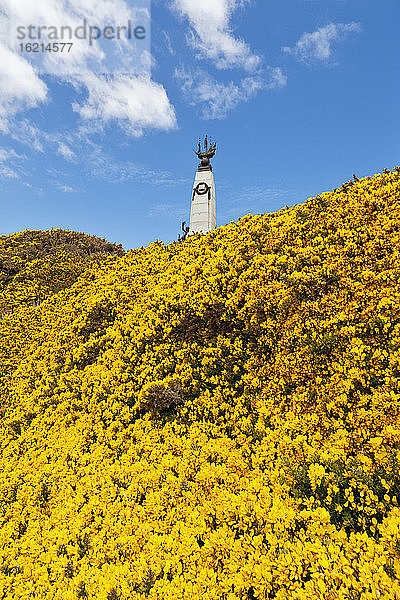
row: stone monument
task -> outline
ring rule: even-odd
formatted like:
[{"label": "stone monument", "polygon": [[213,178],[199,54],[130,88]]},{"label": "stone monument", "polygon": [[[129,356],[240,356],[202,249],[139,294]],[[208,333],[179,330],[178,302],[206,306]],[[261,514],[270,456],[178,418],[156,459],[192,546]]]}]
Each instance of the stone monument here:
[{"label": "stone monument", "polygon": [[196,173],[192,195],[190,223],[189,234],[192,234],[201,232],[205,234],[216,228],[216,211],[215,188],[214,178],[210,159],[214,157],[217,148],[216,143],[213,144],[206,136],[202,150],[200,138],[198,149],[195,153],[201,161]]}]

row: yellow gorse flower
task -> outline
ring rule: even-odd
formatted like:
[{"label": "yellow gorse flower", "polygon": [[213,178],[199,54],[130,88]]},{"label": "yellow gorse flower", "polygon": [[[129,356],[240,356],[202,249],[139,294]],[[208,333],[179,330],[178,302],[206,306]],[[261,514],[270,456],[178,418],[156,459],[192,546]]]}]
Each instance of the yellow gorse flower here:
[{"label": "yellow gorse flower", "polygon": [[8,600],[95,598],[99,600],[166,600],[276,598],[280,600],[400,598],[399,420],[400,324],[399,262],[400,254],[400,169],[355,182],[274,214],[249,216],[207,234],[190,237],[185,243],[158,243],[123,254],[120,248],[70,232],[26,232],[0,238],[0,315],[1,452],[0,457],[0,593]]}]

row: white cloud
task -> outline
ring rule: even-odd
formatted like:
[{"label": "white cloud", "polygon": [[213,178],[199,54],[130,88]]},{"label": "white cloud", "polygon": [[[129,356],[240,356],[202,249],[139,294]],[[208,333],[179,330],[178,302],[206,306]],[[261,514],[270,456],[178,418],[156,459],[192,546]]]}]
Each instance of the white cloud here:
[{"label": "white cloud", "polygon": [[333,43],[342,40],[346,34],[353,33],[358,33],[362,31],[360,23],[352,22],[347,24],[337,23],[331,23],[324,27],[322,27],[313,32],[303,34],[294,47],[284,47],[283,51],[294,56],[298,59],[306,63],[310,63],[318,61],[327,61],[331,58],[333,50],[332,47]]},{"label": "white cloud", "polygon": [[171,187],[175,187],[178,185],[191,185],[191,180],[183,179],[168,171],[150,169],[142,165],[136,164],[130,161],[119,162],[115,161],[112,157],[96,144],[90,142],[88,147],[91,150],[85,153],[86,158],[82,161],[85,169],[93,178],[100,179],[113,183],[137,182],[154,186]]},{"label": "white cloud", "polygon": [[[72,85],[77,93],[73,107],[84,123],[88,122],[88,131],[93,124],[102,129],[107,124],[118,123],[128,135],[140,136],[148,129],[170,130],[176,126],[176,115],[163,86],[151,80],[150,72],[151,56],[147,50],[139,51],[136,45],[122,37],[121,40],[109,40],[98,46],[74,40],[73,52],[50,52],[38,53],[40,72],[52,75],[58,82]],[[136,15],[148,15],[144,4],[139,8],[128,0],[53,0],[37,0],[30,2],[23,0],[0,0],[0,13],[9,25],[20,23],[40,24],[49,27],[69,26],[73,29],[86,19],[88,23],[99,25],[112,24],[124,26],[130,20],[134,23],[140,23]],[[20,136],[17,124],[13,120],[17,114],[44,102],[47,97],[47,87],[30,62],[34,55],[24,58],[13,48],[0,43],[0,128]],[[57,151],[68,160],[74,159],[73,152],[66,144],[60,144]],[[43,150],[39,136],[36,136],[36,150]],[[86,100],[81,100],[82,94],[86,96]],[[111,73],[107,78],[102,73]]]},{"label": "white cloud", "polygon": [[73,193],[77,192],[77,190],[69,185],[57,183],[56,186],[58,189],[64,193]]},{"label": "white cloud", "polygon": [[110,79],[87,73],[82,82],[88,90],[88,98],[84,104],[75,103],[73,107],[83,119],[102,126],[114,120],[128,133],[136,137],[141,136],[146,129],[154,129],[169,130],[176,127],[176,118],[174,108],[170,103],[166,92],[163,86],[144,76],[140,77],[132,77],[116,76]]},{"label": "white cloud", "polygon": [[2,165],[0,162],[0,179],[16,179],[18,178],[18,174],[15,170],[10,167],[6,165]]},{"label": "white cloud", "polygon": [[210,60],[216,69],[241,69],[247,72],[247,76],[233,77],[231,81],[217,79],[201,69],[190,69],[182,67],[175,69],[175,77],[180,84],[185,98],[190,105],[200,105],[202,109],[202,117],[206,119],[222,119],[241,103],[247,102],[259,92],[284,87],[288,81],[281,69],[262,65],[262,58],[253,52],[247,43],[235,35],[231,23],[233,14],[237,9],[247,6],[252,0],[171,0],[171,5],[181,18],[188,20],[190,27],[188,41],[195,51],[197,58]]},{"label": "white cloud", "polygon": [[0,148],[0,163],[4,163],[6,161],[10,160],[19,159],[21,160],[25,158],[25,157],[26,156],[17,154],[13,149],[10,149]]},{"label": "white cloud", "polygon": [[58,147],[58,151],[57,152],[67,160],[72,161],[76,160],[76,155],[74,151],[66,144],[64,142],[60,142]]},{"label": "white cloud", "polygon": [[292,205],[296,197],[295,191],[287,188],[283,188],[277,181],[277,184],[270,187],[258,184],[253,184],[249,183],[246,187],[235,187],[229,183],[226,188],[224,195],[230,200],[225,204],[219,217],[221,224],[239,219],[245,214],[261,214],[268,212],[275,211],[286,205]]},{"label": "white cloud", "polygon": [[35,107],[46,100],[47,94],[47,88],[45,84],[38,76],[32,66],[25,60],[12,51],[0,42],[0,129],[4,132],[8,132],[8,120],[20,111]]},{"label": "white cloud", "polygon": [[175,56],[176,53],[173,47],[172,40],[171,42],[171,37],[168,32],[164,31],[163,34],[163,38],[164,46],[167,50],[168,52],[171,56]]},{"label": "white cloud", "polygon": [[76,156],[70,146],[77,142],[75,132],[55,133],[50,133],[43,131],[27,119],[16,120],[16,118],[13,123],[13,127],[10,133],[11,137],[16,141],[38,152],[44,153],[46,146],[52,146],[52,152],[56,152],[68,160],[74,160]]},{"label": "white cloud", "polygon": [[212,60],[217,68],[221,69],[239,67],[252,72],[259,66],[261,61],[260,57],[253,53],[246,42],[234,36],[230,24],[231,16],[236,9],[247,4],[249,0],[173,0],[172,5],[182,18],[187,18],[191,26],[189,41],[200,57]]},{"label": "white cloud", "polygon": [[21,165],[21,161],[25,160],[26,156],[17,154],[13,149],[0,148],[0,179],[18,179],[22,171]]},{"label": "white cloud", "polygon": [[177,69],[175,73],[176,78],[180,82],[182,91],[189,102],[193,105],[197,104],[202,105],[202,117],[206,119],[221,119],[226,117],[229,111],[237,107],[240,103],[249,101],[253,97],[261,90],[269,90],[281,88],[286,85],[287,79],[280,68],[273,68],[269,67],[269,79],[259,76],[246,77],[241,82],[237,84],[232,81],[228,83],[219,82],[207,73],[199,69],[195,71],[188,71],[183,68]]}]

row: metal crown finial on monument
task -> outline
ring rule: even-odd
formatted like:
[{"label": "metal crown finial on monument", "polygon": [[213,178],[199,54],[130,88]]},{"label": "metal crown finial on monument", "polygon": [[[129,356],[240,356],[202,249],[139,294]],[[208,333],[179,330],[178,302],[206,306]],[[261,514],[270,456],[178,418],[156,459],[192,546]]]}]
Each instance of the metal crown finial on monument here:
[{"label": "metal crown finial on monument", "polygon": [[198,169],[199,171],[212,170],[212,165],[211,167],[210,159],[214,157],[217,149],[217,145],[215,142],[213,145],[211,137],[208,142],[208,136],[206,136],[204,142],[202,150],[201,138],[199,138],[199,142],[198,149],[195,153],[201,161]]}]

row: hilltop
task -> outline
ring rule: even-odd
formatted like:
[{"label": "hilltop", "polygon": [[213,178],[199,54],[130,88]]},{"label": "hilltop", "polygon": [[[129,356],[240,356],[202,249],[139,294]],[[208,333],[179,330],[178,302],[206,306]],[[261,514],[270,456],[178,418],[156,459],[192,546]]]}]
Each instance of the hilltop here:
[{"label": "hilltop", "polygon": [[116,245],[94,236],[60,229],[53,229],[49,231],[39,231],[27,230],[23,232],[6,236],[0,236],[0,316],[12,312],[21,305],[28,306],[36,305],[49,295],[56,293],[70,286],[89,265],[107,256],[122,256],[124,252],[121,245]]},{"label": "hilltop", "polygon": [[272,214],[249,216],[205,235],[190,236],[185,243],[159,243],[87,265],[68,286],[46,295],[38,307],[20,305],[0,322],[1,455],[0,460],[0,590],[5,598],[132,600],[142,598],[176,600],[332,599],[389,600],[400,597],[399,375],[400,371],[400,170],[343,184],[341,188]]}]

